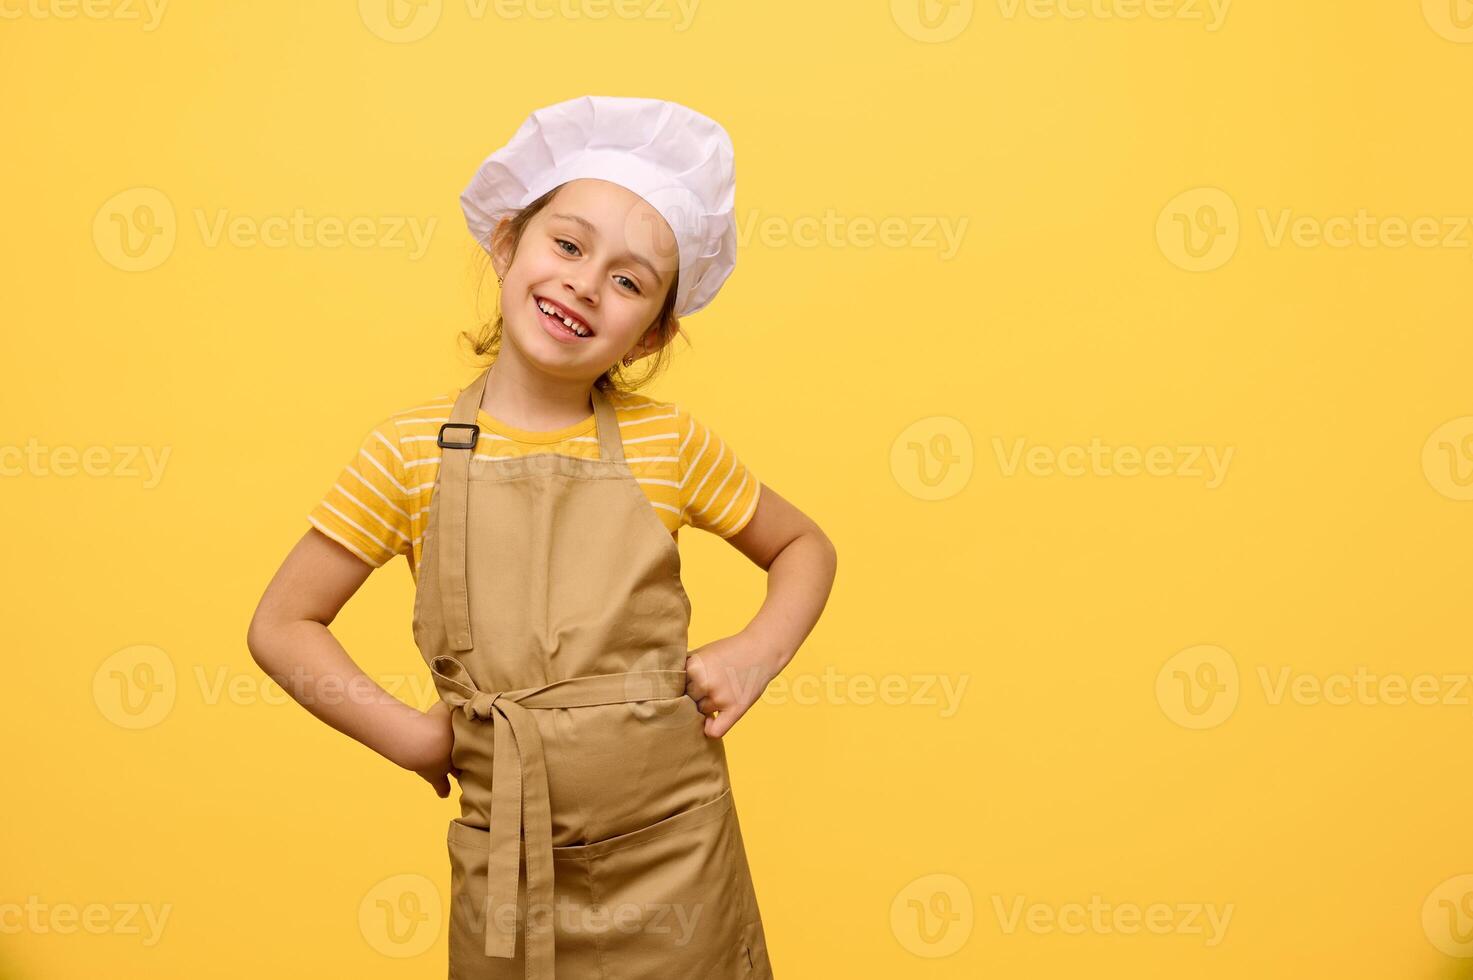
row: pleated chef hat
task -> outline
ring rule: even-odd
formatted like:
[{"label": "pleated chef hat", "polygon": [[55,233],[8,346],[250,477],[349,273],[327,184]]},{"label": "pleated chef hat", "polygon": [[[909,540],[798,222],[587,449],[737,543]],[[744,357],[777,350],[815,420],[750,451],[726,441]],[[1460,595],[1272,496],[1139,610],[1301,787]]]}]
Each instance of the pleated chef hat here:
[{"label": "pleated chef hat", "polygon": [[734,150],[729,134],[715,121],[680,104],[664,100],[626,97],[584,96],[534,110],[507,143],[484,160],[460,198],[471,234],[489,251],[489,237],[497,222],[510,211],[523,207],[560,184],[578,178],[597,178],[616,183],[639,195],[663,217],[675,234],[679,252],[679,286],[673,311],[677,317],[694,313],[709,304],[735,267],[736,229],[734,218]]}]

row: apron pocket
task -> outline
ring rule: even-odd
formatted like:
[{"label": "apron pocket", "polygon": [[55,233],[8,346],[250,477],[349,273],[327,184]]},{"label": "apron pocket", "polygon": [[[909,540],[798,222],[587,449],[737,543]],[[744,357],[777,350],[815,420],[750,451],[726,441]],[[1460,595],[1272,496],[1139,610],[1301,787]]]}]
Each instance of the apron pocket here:
[{"label": "apron pocket", "polygon": [[[450,978],[485,976],[489,961],[485,955],[485,904],[487,900],[487,860],[489,852],[489,831],[464,824],[460,819],[451,819],[447,833],[447,846],[451,870],[450,909],[448,936]],[[519,940],[515,960],[519,977],[523,950]],[[498,964],[512,964],[510,960],[494,960]],[[523,901],[524,889],[519,891],[519,902]]]},{"label": "apron pocket", "polygon": [[[513,958],[490,958],[485,955],[487,884],[487,863],[490,847],[488,830],[470,826],[458,818],[450,821],[446,840],[451,864],[451,911],[449,931],[450,980],[486,980],[493,977],[523,978],[528,911],[525,881],[519,883],[517,901],[519,923]],[[609,976],[600,964],[602,937],[578,931],[576,925],[592,904],[586,870],[581,864],[566,862],[554,847],[554,908],[536,911],[541,921],[551,921],[555,936],[555,968],[568,976],[595,978]]]},{"label": "apron pocket", "polygon": [[610,977],[698,977],[704,980],[731,980],[764,975],[752,968],[761,951],[749,929],[747,890],[751,887],[744,862],[737,859],[739,840],[730,787],[715,798],[628,833],[594,843],[553,848],[560,875],[563,863],[576,861],[584,865],[597,918],[588,925],[598,931],[603,963],[612,968]]},{"label": "apron pocket", "polygon": [[[629,833],[589,844],[554,847],[557,967],[576,976],[636,979],[653,976],[701,978],[705,980],[748,980],[772,977],[729,787],[716,798]],[[484,955],[486,883],[489,831],[467,825],[459,818],[449,821],[447,842],[451,865],[449,948],[451,980],[504,974],[521,978],[525,936],[519,932],[515,959],[488,960]],[[519,889],[518,905],[525,910],[525,886]]]}]

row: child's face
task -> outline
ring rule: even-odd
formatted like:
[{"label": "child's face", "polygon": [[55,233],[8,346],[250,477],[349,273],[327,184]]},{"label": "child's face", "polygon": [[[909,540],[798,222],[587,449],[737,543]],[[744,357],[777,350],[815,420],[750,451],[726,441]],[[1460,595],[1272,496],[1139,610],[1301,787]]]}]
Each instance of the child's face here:
[{"label": "child's face", "polygon": [[[528,223],[509,268],[498,254],[497,270],[504,278],[501,301],[505,337],[523,357],[551,375],[592,381],[627,354],[642,355],[658,347],[656,321],[679,263],[675,236],[661,215],[642,198],[618,184],[589,178],[571,181]],[[580,323],[575,331],[542,312],[538,300],[552,301]]]}]

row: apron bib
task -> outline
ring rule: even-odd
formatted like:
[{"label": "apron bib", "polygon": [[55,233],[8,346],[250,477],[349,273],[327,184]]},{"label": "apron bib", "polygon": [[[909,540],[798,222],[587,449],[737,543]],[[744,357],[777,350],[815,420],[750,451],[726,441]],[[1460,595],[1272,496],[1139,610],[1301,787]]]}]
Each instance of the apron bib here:
[{"label": "apron bib", "polygon": [[476,455],[477,416],[488,374],[484,371],[458,398],[438,438],[442,456],[417,583],[412,630],[442,699],[454,709],[452,763],[460,772],[461,816],[450,821],[447,838],[451,870],[450,980],[619,978],[772,978],[765,938],[732,795],[723,742],[704,735],[704,718],[684,690],[690,603],[680,580],[680,554],[625,461],[615,410],[597,386],[591,391],[601,458],[595,460],[547,452],[509,458]]}]

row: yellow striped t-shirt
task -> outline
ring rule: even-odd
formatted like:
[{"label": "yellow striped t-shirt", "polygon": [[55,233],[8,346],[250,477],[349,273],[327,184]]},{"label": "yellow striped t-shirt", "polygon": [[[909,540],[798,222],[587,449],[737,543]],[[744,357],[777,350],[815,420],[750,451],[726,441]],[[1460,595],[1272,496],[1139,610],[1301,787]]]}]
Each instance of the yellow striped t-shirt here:
[{"label": "yellow striped t-shirt", "polygon": [[[412,574],[417,576],[440,458],[437,436],[441,424],[447,422],[457,391],[386,417],[368,433],[336,482],[308,515],[309,523],[376,569],[397,554],[405,554]],[[761,484],[724,441],[680,406],[631,393],[611,392],[608,397],[617,417],[627,463],[658,516],[673,536],[687,523],[727,539],[745,527],[755,510]],[[560,430],[540,432],[512,428],[480,410],[477,455],[499,457],[551,452],[598,459],[599,453],[594,415]]]}]

